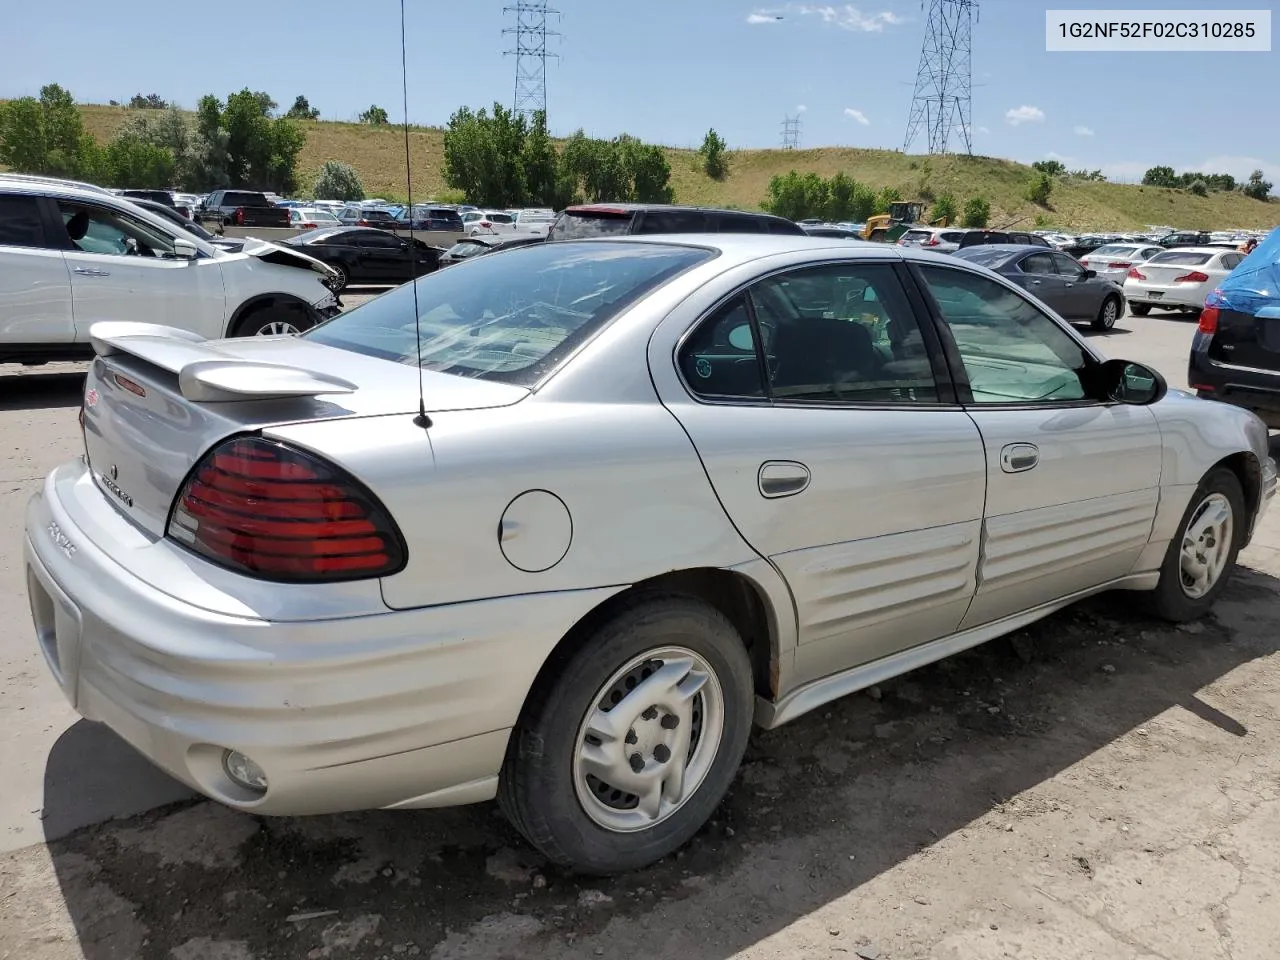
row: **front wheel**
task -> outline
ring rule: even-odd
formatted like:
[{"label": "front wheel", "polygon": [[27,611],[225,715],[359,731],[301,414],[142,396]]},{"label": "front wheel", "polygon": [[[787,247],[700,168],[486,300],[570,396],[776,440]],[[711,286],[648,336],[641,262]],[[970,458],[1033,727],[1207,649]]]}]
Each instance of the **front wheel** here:
[{"label": "front wheel", "polygon": [[1121,304],[1118,298],[1114,296],[1108,296],[1102,304],[1097,316],[1092,323],[1092,327],[1096,330],[1105,331],[1113,329],[1119,317],[1121,310]]},{"label": "front wheel", "polygon": [[341,292],[349,284],[349,276],[346,270],[341,264],[333,262],[328,262],[325,264],[332,269],[335,275],[328,285],[335,294]]},{"label": "front wheel", "polygon": [[639,597],[599,628],[534,688],[510,743],[500,779],[499,801],[505,814],[531,843],[556,864],[588,874],[609,875],[643,867],[679,849],[706,822],[727,791],[746,747],[752,715],[753,695],[751,667],[741,638],[725,616],[705,603],[679,595]]},{"label": "front wheel", "polygon": [[1154,613],[1170,622],[1184,622],[1196,619],[1206,614],[1226,586],[1234,567],[1249,522],[1241,482],[1231,470],[1219,466],[1207,474],[1192,497],[1176,534],[1170,543],[1162,565],[1160,579],[1151,599]]},{"label": "front wheel", "polygon": [[265,307],[252,311],[238,321],[232,337],[296,335],[314,327],[314,322],[306,310],[299,305],[285,304]]}]

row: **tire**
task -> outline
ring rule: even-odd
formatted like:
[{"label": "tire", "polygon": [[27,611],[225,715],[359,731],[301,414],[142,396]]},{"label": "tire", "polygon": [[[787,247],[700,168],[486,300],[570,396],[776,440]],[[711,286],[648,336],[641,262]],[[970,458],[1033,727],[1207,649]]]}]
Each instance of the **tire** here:
[{"label": "tire", "polygon": [[346,270],[340,263],[330,262],[326,262],[326,265],[335,271],[336,276],[329,288],[336,294],[345,289],[349,282],[349,276]]},{"label": "tire", "polygon": [[281,304],[261,307],[251,310],[238,320],[231,337],[242,337],[290,334],[296,335],[309,329],[316,324],[311,316],[300,304]]},{"label": "tire", "polygon": [[[1158,584],[1150,598],[1152,612],[1169,622],[1181,623],[1197,619],[1207,613],[1230,579],[1249,521],[1243,490],[1238,478],[1231,470],[1217,466],[1204,477],[1193,496],[1165,555]],[[1194,590],[1187,583],[1183,569],[1184,540],[1188,543],[1188,549],[1210,558],[1209,570],[1218,569],[1207,584],[1198,584]],[[1228,512],[1226,518],[1229,528],[1217,525],[1209,531],[1215,535],[1207,547],[1197,533],[1216,510],[1219,514],[1225,506]],[[1201,550],[1194,551],[1194,544]]]},{"label": "tire", "polygon": [[1128,306],[1129,311],[1132,315],[1141,317],[1146,316],[1150,313],[1152,307],[1148,304],[1134,303],[1130,302]]},{"label": "tire", "polygon": [[1100,331],[1107,331],[1113,329],[1123,308],[1120,299],[1115,296],[1109,296],[1104,299],[1097,316],[1092,322],[1092,329]]},{"label": "tire", "polygon": [[[509,743],[497,793],[502,810],[527,840],[554,863],[585,874],[610,875],[644,867],[676,851],[702,827],[725,795],[738,768],[748,740],[754,700],[751,667],[741,638],[723,613],[696,599],[667,594],[638,595],[550,670],[535,685]],[[674,807],[669,773],[683,754],[685,791]],[[699,673],[703,683],[692,696],[672,696]],[[613,782],[590,773],[592,766]]]}]

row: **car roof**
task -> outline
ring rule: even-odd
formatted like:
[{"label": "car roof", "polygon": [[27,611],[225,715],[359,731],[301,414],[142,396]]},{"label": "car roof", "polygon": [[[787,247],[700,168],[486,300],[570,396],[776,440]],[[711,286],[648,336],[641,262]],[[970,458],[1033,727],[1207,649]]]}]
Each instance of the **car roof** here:
[{"label": "car roof", "polygon": [[961,249],[960,253],[971,251],[993,251],[1012,253],[1027,251],[1041,252],[1059,252],[1038,244],[1005,244],[977,244]]},{"label": "car roof", "polygon": [[68,179],[6,172],[0,174],[0,185],[6,189],[40,191],[58,190],[70,196],[87,195],[92,198],[111,197],[118,197],[118,195],[109,190],[92,184]]}]

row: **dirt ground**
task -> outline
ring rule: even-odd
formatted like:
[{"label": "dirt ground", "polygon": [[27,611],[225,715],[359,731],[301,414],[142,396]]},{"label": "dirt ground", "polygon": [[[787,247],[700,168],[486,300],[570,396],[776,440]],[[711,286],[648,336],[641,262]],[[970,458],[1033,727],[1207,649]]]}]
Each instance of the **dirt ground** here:
[{"label": "dirt ground", "polygon": [[[1177,629],[1144,617],[1128,594],[1096,598],[1010,637],[835,704],[754,740],[741,773],[714,821],[679,855],[624,879],[586,881],[557,872],[534,856],[490,804],[456,810],[365,814],[300,820],[253,819],[205,801],[185,800],[113,821],[182,795],[105,729],[72,717],[35,653],[20,583],[21,503],[45,470],[75,447],[74,407],[79,389],[56,390],[43,375],[26,399],[0,399],[0,573],[15,587],[0,594],[0,716],[0,811],[9,852],[0,854],[0,960],[482,960],[863,958],[869,960],[1276,960],[1280,943],[1280,507],[1275,505],[1213,618]],[[1150,322],[1115,331],[1107,350],[1156,362],[1172,380],[1185,358],[1188,325]]]},{"label": "dirt ground", "polygon": [[549,869],[526,848],[490,805],[444,812],[367,814],[303,820],[254,819],[203,801],[181,804],[17,852],[0,861],[0,958],[20,960],[241,960],[426,957],[438,960],[624,957],[672,958],[1053,958],[1273,960],[1280,937],[1280,779],[1277,579],[1243,569],[1212,621],[1174,629],[1136,615],[1126,595],[1099,598],[1025,631],[757,737],[734,789],[713,823],[682,854],[626,879],[584,882]]}]

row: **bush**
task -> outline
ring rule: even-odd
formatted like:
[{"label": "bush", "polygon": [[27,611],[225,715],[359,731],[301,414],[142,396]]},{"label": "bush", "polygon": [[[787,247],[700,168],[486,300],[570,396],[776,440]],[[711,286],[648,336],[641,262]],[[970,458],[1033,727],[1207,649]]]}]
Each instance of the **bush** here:
[{"label": "bush", "polygon": [[1052,176],[1048,173],[1042,171],[1034,174],[1027,188],[1026,198],[1037,205],[1047,206],[1053,190],[1054,181]]},{"label": "bush", "polygon": [[718,180],[723,178],[727,172],[726,143],[717,133],[714,129],[709,129],[698,152],[703,170],[709,178]]},{"label": "bush", "polygon": [[930,221],[936,221],[944,217],[947,218],[948,224],[955,224],[958,218],[959,211],[957,202],[953,195],[947,193],[938,197],[932,204],[929,215]]},{"label": "bush", "polygon": [[1246,185],[1242,188],[1242,192],[1247,196],[1264,202],[1268,200],[1273,184],[1265,180],[1263,171],[1259,169],[1252,172]]},{"label": "bush", "polygon": [[346,201],[356,201],[363,200],[366,194],[360,177],[352,166],[341,161],[329,160],[322,165],[316,177],[312,194],[315,199]]},{"label": "bush", "polygon": [[980,196],[971,198],[965,202],[962,225],[968,228],[985,228],[988,224],[990,216],[990,205],[986,199]]},{"label": "bush", "polygon": [[1202,179],[1196,179],[1188,187],[1189,192],[1197,196],[1206,197],[1208,193],[1208,184]]}]

